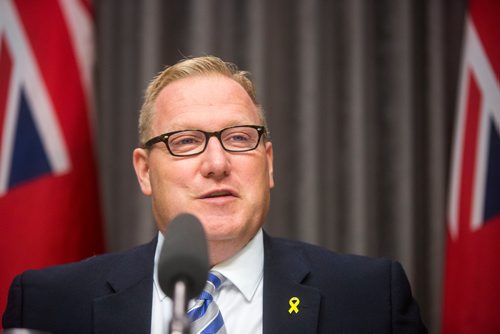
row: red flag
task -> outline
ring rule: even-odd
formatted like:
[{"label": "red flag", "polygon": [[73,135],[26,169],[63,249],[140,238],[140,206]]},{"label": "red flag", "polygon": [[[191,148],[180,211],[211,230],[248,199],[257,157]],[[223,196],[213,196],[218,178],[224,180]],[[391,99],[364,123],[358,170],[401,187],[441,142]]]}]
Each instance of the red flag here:
[{"label": "red flag", "polygon": [[444,294],[443,333],[500,333],[500,308],[498,304],[500,300],[500,87],[499,83],[500,61],[500,2],[496,0],[470,0],[464,31],[464,45],[457,119],[450,184],[446,266]]},{"label": "red flag", "polygon": [[8,288],[14,276],[24,270],[78,260],[103,251],[103,240],[95,161],[92,139],[90,106],[91,68],[93,59],[92,20],[89,1],[79,0],[48,0],[40,1],[18,0],[1,0],[0,5],[0,311],[5,307]]}]

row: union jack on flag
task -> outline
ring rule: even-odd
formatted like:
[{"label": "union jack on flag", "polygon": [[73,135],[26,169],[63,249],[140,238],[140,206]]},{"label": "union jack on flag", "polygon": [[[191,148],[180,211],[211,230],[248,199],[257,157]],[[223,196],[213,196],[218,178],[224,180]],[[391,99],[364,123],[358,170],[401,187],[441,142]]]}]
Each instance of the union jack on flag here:
[{"label": "union jack on flag", "polygon": [[449,198],[447,250],[444,297],[443,333],[500,333],[500,320],[498,304],[500,297],[500,129],[500,86],[499,82],[500,64],[500,2],[488,0],[476,0],[470,2],[465,26],[464,43],[455,138],[453,151]]},{"label": "union jack on flag", "polygon": [[0,195],[4,194],[11,188],[17,185],[48,173],[59,174],[67,173],[70,169],[70,161],[67,147],[64,141],[57,115],[41,74],[27,37],[12,3],[3,1],[2,6],[2,28],[0,63],[0,73],[2,77],[1,104],[0,133],[2,141],[0,164]]},{"label": "union jack on flag", "polygon": [[0,0],[0,280],[0,312],[5,308],[8,287],[14,276],[27,269],[78,260],[103,250],[103,239],[91,125],[90,103],[91,97],[91,77],[93,60],[92,19],[90,1],[78,0]]}]

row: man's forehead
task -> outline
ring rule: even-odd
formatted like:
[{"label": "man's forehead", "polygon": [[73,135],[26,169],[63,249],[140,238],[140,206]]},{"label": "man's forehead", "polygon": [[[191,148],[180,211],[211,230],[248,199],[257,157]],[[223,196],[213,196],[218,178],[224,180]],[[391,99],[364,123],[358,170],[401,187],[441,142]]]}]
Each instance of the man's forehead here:
[{"label": "man's forehead", "polygon": [[212,74],[210,75],[199,75],[185,78],[174,81],[163,88],[160,93],[157,101],[161,103],[190,103],[194,104],[227,103],[235,103],[235,101],[253,104],[252,100],[246,91],[239,83],[232,79],[221,75]]},{"label": "man's forehead", "polygon": [[190,108],[203,108],[205,107],[227,105],[230,109],[232,105],[237,109],[242,109],[255,110],[256,107],[250,97],[241,85],[228,77],[211,75],[209,76],[198,76],[181,79],[174,82],[163,88],[156,101],[155,106],[157,111],[167,112],[172,111],[178,112]]},{"label": "man's forehead", "polygon": [[155,104],[155,121],[152,127],[161,126],[160,131],[170,130],[201,123],[221,123],[212,125],[216,127],[222,124],[228,126],[246,124],[259,124],[260,120],[257,109],[250,97],[241,85],[232,79],[220,75],[216,76],[197,76],[178,80],[164,87],[160,93]]}]

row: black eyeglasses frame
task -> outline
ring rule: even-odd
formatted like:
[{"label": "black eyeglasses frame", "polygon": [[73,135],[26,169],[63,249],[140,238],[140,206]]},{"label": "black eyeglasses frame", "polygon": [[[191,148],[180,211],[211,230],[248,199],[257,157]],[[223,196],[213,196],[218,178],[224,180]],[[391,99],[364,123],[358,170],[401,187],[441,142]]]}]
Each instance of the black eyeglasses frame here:
[{"label": "black eyeglasses frame", "polygon": [[[254,150],[258,147],[262,136],[269,137],[267,130],[264,126],[256,125],[237,125],[235,126],[227,127],[222,129],[218,131],[210,132],[198,129],[191,129],[179,130],[166,133],[154,137],[148,140],[143,146],[144,149],[151,149],[154,144],[161,142],[163,142],[167,148],[170,154],[177,157],[186,157],[193,156],[201,154],[205,151],[209,141],[211,137],[216,137],[219,141],[224,150],[228,152],[237,153],[246,152]],[[168,138],[173,135],[184,131],[199,131],[205,135],[205,144],[202,150],[199,152],[188,154],[181,154],[181,155],[173,153],[169,146],[168,142]],[[231,129],[240,127],[245,127],[254,128],[258,133],[258,139],[255,146],[251,148],[243,150],[232,150],[225,147],[221,137],[222,132]]]}]

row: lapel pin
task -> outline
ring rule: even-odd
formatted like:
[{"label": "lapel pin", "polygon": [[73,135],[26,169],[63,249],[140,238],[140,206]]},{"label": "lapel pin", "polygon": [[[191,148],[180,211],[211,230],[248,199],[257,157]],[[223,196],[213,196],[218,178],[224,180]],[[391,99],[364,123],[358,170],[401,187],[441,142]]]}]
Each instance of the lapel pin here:
[{"label": "lapel pin", "polygon": [[298,313],[299,311],[300,310],[296,307],[300,304],[300,302],[299,298],[295,297],[291,297],[293,298],[290,298],[289,303],[290,307],[288,311],[291,315],[292,312]]}]

